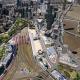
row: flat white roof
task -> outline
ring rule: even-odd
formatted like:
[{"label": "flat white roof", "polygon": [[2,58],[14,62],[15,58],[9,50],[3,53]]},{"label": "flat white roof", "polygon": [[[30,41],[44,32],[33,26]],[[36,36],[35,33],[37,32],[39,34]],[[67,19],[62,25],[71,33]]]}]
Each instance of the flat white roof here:
[{"label": "flat white roof", "polygon": [[72,61],[70,57],[69,58],[68,54],[64,54],[60,56],[59,61],[61,63],[68,65],[72,67],[77,67],[79,66],[75,63],[72,63]]},{"label": "flat white roof", "polygon": [[31,0],[34,1],[38,1],[36,0]]},{"label": "flat white roof", "polygon": [[34,41],[34,43],[35,51],[38,52],[38,50],[42,50],[42,48],[41,44],[39,40],[38,40]]},{"label": "flat white roof", "polygon": [[39,21],[37,22],[42,22],[43,19],[39,19],[41,18],[37,19]]},{"label": "flat white roof", "polygon": [[38,35],[36,34],[36,30],[34,29],[28,29],[29,33],[29,35],[32,47],[33,53],[33,55],[38,55],[38,51],[41,50],[43,50],[41,45],[40,40],[34,40],[34,36]]}]

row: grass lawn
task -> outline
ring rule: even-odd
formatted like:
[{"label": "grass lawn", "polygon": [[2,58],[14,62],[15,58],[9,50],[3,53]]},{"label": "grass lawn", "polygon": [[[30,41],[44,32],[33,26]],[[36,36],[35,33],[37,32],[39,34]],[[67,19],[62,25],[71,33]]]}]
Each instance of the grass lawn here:
[{"label": "grass lawn", "polygon": [[80,79],[77,79],[77,73],[80,77],[80,72],[78,72],[74,70],[69,68],[70,67],[64,68],[63,65],[59,65],[58,67],[59,71],[67,77],[71,79],[72,80],[80,80]]},{"label": "grass lawn", "polygon": [[2,58],[4,53],[5,53],[5,48],[6,47],[2,46],[0,48],[0,60]]}]

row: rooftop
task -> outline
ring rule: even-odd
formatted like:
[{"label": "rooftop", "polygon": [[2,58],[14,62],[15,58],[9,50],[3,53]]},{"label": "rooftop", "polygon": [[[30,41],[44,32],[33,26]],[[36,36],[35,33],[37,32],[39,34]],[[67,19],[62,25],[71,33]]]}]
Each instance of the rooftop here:
[{"label": "rooftop", "polygon": [[33,53],[33,55],[37,56],[38,54],[39,49],[40,50],[43,51],[42,46],[39,39],[34,40],[35,37],[38,38],[37,34],[35,29],[28,29],[29,33],[29,35],[31,42]]}]

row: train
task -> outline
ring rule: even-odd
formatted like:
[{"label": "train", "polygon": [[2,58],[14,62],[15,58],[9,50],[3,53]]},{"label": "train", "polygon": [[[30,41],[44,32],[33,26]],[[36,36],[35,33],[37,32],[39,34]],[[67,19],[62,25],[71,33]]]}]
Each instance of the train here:
[{"label": "train", "polygon": [[5,49],[6,54],[3,59],[0,63],[0,80],[2,80],[2,78],[5,74],[7,72],[8,68],[10,65],[12,61],[16,56],[17,52],[17,46],[14,44],[10,44],[9,42],[6,46],[6,51]]}]

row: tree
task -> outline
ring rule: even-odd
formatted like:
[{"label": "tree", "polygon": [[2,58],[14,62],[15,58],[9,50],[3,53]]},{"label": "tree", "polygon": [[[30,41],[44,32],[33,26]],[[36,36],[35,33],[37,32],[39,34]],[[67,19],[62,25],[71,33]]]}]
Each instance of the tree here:
[{"label": "tree", "polygon": [[5,52],[5,48],[6,47],[2,46],[0,48],[0,60]]},{"label": "tree", "polygon": [[70,78],[70,76],[69,72],[65,71],[64,72],[65,76],[69,78]]},{"label": "tree", "polygon": [[15,32],[16,34],[16,29],[13,29],[7,33],[9,34],[7,35],[12,36]]},{"label": "tree", "polygon": [[0,35],[0,43],[2,43],[2,35]]},{"label": "tree", "polygon": [[3,42],[7,43],[6,42],[8,41],[9,37],[8,33],[4,33],[2,37]]},{"label": "tree", "polygon": [[59,70],[63,70],[63,68],[64,68],[62,64],[59,64],[58,67]]},{"label": "tree", "polygon": [[80,76],[78,72],[77,74],[77,78],[76,76],[75,80],[80,80]]}]

